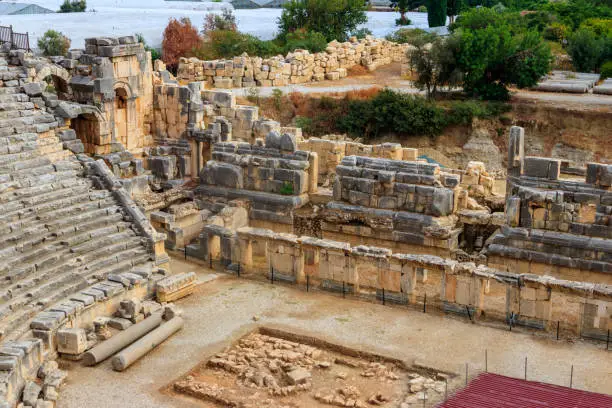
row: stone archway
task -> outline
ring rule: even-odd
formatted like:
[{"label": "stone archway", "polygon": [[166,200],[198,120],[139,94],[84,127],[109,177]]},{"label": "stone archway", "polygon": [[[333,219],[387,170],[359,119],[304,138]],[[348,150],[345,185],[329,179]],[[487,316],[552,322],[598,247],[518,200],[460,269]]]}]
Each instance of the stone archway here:
[{"label": "stone archway", "polygon": [[81,112],[75,117],[71,118],[70,126],[84,145],[86,154],[105,154],[110,151],[109,146],[111,142],[111,137],[107,122],[101,112],[96,108],[85,105],[81,105]]},{"label": "stone archway", "polygon": [[114,86],[113,117],[113,137],[114,141],[119,142],[127,149],[131,149],[137,147],[138,143],[137,132],[137,128],[136,99],[129,84],[124,82],[117,82]]}]

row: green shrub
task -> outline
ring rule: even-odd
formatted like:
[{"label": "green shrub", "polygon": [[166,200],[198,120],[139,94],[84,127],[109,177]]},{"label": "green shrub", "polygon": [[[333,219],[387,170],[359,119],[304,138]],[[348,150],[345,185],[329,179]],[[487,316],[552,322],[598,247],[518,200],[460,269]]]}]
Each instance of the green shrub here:
[{"label": "green shrub", "polygon": [[389,132],[395,132],[410,135],[427,135],[431,136],[439,134],[446,125],[444,110],[425,98],[418,96],[405,94],[386,89],[369,101],[354,101],[350,102],[347,115],[339,122],[339,127],[350,134],[371,137],[375,137],[382,133]]},{"label": "green shrub", "polygon": [[367,23],[366,6],[364,0],[291,0],[284,4],[281,16],[278,20],[278,26],[281,37],[300,29],[322,33],[328,41],[336,40],[343,41],[348,38],[349,33],[353,32],[362,24]]},{"label": "green shrub", "polygon": [[236,18],[231,9],[224,9],[221,15],[214,13],[208,13],[205,18],[203,27],[202,34],[206,34],[212,31],[237,31]]},{"label": "green shrub", "polygon": [[210,60],[235,57],[245,53],[252,56],[268,57],[280,54],[284,51],[274,41],[264,41],[254,36],[234,31],[222,30],[212,31],[207,33],[207,41],[203,42],[198,48],[193,51],[194,56],[203,60]]},{"label": "green shrub", "polygon": [[569,28],[565,25],[557,22],[552,22],[549,26],[545,27],[542,34],[543,38],[547,40],[556,42],[561,43],[566,40],[570,32]]},{"label": "green shrub", "polygon": [[417,12],[426,13],[427,13],[427,6],[423,5],[422,5],[417,8]]},{"label": "green shrub", "polygon": [[404,19],[400,18],[401,19],[396,19],[395,22],[396,26],[408,26],[412,24],[412,21],[408,18],[405,17]]},{"label": "green shrub", "polygon": [[281,187],[280,192],[281,195],[293,195],[294,193],[294,188],[292,183],[288,181],[285,181]]},{"label": "green shrub", "polygon": [[570,36],[567,50],[572,59],[572,63],[576,70],[588,72],[596,70],[612,55],[612,37],[607,37],[599,35],[594,31],[588,28],[580,28]]},{"label": "green shrub", "polygon": [[62,13],[80,12],[84,12],[85,11],[87,7],[86,2],[85,0],[72,0],[74,1],[67,0],[63,0],[65,1],[61,4],[59,12]]},{"label": "green shrub", "polygon": [[37,45],[41,52],[46,56],[65,56],[70,48],[71,41],[65,36],[60,32],[53,30],[47,30],[42,37],[38,39]]},{"label": "green shrub", "polygon": [[586,20],[582,22],[580,28],[585,28],[589,29],[599,36],[612,36],[612,19],[610,18],[605,19],[599,18],[592,18]]},{"label": "green shrub", "polygon": [[601,75],[601,79],[603,79],[612,78],[612,60],[604,63],[601,67],[600,71]]},{"label": "green shrub", "polygon": [[306,31],[301,29],[292,33],[288,33],[285,37],[284,53],[292,52],[297,49],[304,49],[314,53],[324,51],[327,47],[328,43],[324,35],[320,33],[311,31]]},{"label": "green shrub", "polygon": [[429,33],[424,30],[418,28],[414,29],[402,28],[386,37],[387,40],[402,44],[413,44],[419,42],[433,42],[437,36],[435,33]]}]

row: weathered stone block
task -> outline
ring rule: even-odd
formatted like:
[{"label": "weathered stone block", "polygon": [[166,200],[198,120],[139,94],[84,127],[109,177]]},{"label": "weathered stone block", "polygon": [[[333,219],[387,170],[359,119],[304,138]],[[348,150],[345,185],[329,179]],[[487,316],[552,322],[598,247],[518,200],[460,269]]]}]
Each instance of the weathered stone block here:
[{"label": "weathered stone block", "polygon": [[87,337],[84,329],[76,328],[64,328],[57,331],[57,339],[58,351],[61,353],[73,355],[78,355],[86,351],[87,347]]}]

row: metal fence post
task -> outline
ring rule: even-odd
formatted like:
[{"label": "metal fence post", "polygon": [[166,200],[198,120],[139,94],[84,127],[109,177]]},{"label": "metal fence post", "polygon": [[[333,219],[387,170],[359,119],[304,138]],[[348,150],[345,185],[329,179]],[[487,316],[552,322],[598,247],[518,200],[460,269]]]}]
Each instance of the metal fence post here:
[{"label": "metal fence post", "polygon": [[557,326],[556,339],[559,340],[559,333],[560,325],[560,321],[558,321],[557,324]]},{"label": "metal fence post", "polygon": [[385,290],[386,289],[382,288],[382,304],[385,305]]},{"label": "metal fence post", "polygon": [[465,366],[465,384],[467,387],[468,381],[468,363],[466,363]]},{"label": "metal fence post", "polygon": [[427,296],[426,292],[424,296],[423,309],[423,313],[426,313],[426,304],[427,300]]},{"label": "metal fence post", "polygon": [[488,351],[489,350],[485,349],[485,372],[488,372]]},{"label": "metal fence post", "polygon": [[343,280],[342,285],[342,293],[344,299],[345,297],[345,283]]},{"label": "metal fence post", "polygon": [[573,384],[573,375],[574,367],[572,364],[571,369],[570,380],[570,384],[569,388],[572,388]]},{"label": "metal fence post", "polygon": [[607,334],[606,346],[606,350],[609,350],[610,336],[610,329],[608,329]]},{"label": "metal fence post", "polygon": [[309,293],[309,275],[306,275],[307,293],[308,291]]},{"label": "metal fence post", "polygon": [[525,374],[524,376],[526,382],[527,379],[527,357],[525,357]]}]

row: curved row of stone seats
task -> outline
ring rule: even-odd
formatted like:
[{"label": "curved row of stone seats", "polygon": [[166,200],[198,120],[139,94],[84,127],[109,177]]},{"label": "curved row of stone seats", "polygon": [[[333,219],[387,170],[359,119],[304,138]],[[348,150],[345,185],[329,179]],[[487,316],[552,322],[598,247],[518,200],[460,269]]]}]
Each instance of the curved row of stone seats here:
[{"label": "curved row of stone seats", "polygon": [[[92,320],[98,313],[98,305],[105,309],[108,302],[118,304],[121,300],[137,296],[150,295],[154,289],[155,285],[154,281],[163,275],[154,275],[156,271],[149,262],[138,267],[131,268],[126,272],[111,275],[105,280],[67,296],[61,301],[47,308],[35,316],[30,325],[32,337],[23,339],[5,341],[0,347],[0,408],[13,407],[22,399],[22,391],[28,382],[34,381],[39,374],[44,360],[55,356],[55,345],[54,334],[62,327],[76,327],[79,321]],[[66,374],[57,370],[54,387],[58,389]]]},{"label": "curved row of stone seats", "polygon": [[29,89],[34,96],[41,93],[22,81],[27,75],[23,67],[3,67],[0,55],[0,77],[3,81],[0,89],[0,340],[17,338],[28,330],[28,323],[35,314],[51,304],[112,274],[128,271],[133,267],[148,262],[151,257],[145,238],[139,236],[130,223],[125,222],[128,216],[121,204],[104,186],[96,186],[92,179],[85,177],[83,165],[69,152],[65,151],[54,130],[57,126],[54,116],[46,113],[43,98],[27,95]]}]

